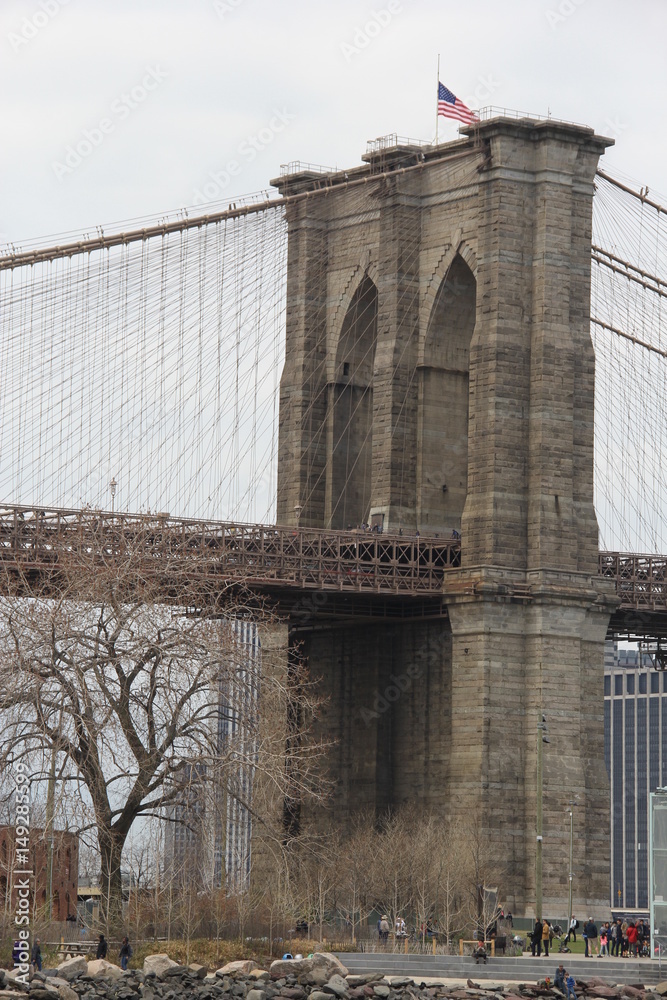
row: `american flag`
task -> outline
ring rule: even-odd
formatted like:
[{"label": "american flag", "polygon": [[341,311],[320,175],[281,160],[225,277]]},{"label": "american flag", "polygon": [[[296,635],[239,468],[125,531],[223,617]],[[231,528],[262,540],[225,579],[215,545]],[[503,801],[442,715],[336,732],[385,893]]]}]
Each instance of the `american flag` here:
[{"label": "american flag", "polygon": [[438,93],[438,115],[446,117],[453,118],[468,124],[479,120],[478,115],[470,109],[449,90],[443,84],[439,82]]}]

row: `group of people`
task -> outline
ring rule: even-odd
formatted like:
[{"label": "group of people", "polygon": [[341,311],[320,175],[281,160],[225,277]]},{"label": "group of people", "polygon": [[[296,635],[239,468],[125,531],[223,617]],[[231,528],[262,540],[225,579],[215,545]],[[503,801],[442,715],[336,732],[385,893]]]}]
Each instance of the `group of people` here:
[{"label": "group of people", "polygon": [[556,972],[554,983],[554,987],[562,993],[569,1000],[572,998],[576,1000],[575,983],[574,977],[566,971],[562,963],[560,964]]},{"label": "group of people", "polygon": [[[121,969],[125,971],[127,967],[130,958],[132,957],[133,951],[127,936],[124,936],[119,953]],[[108,951],[108,944],[105,938],[104,934],[100,933],[96,954],[96,959],[106,959]]]},{"label": "group of people", "polygon": [[[603,922],[599,929],[593,919],[589,917],[582,930],[585,947],[585,957],[599,956],[631,957],[650,956],[650,929],[648,921],[642,919],[628,921],[620,918]],[[570,922],[566,943],[571,939],[576,941],[576,933],[579,928],[579,921],[573,916]]]},{"label": "group of people", "polygon": [[[122,943],[119,954],[121,969],[126,970],[133,951],[127,936],[125,936]],[[42,968],[42,958],[40,937],[37,937],[33,944],[31,952],[31,962],[35,970],[41,972]],[[108,943],[105,938],[104,934],[100,933],[96,951],[96,959],[106,959],[108,951]],[[20,942],[16,941],[13,948],[13,959],[15,964],[19,962]]]},{"label": "group of people", "polygon": [[556,933],[555,929],[547,919],[541,920],[537,919],[530,936],[531,952],[533,957],[539,957],[544,949],[545,957],[549,957],[549,947]]}]

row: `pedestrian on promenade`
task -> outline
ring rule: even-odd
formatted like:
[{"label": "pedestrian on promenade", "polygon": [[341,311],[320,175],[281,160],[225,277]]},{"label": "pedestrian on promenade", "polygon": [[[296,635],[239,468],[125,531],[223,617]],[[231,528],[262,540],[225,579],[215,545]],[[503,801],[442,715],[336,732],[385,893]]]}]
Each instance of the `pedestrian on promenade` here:
[{"label": "pedestrian on promenade", "polygon": [[607,930],[606,925],[603,925],[601,929],[600,936],[600,947],[598,957],[609,957],[608,944],[608,934]]},{"label": "pedestrian on promenade", "polygon": [[541,920],[537,919],[531,934],[531,952],[533,957],[541,957],[542,926]]},{"label": "pedestrian on promenade", "polygon": [[583,935],[585,944],[585,957],[592,957],[595,949],[598,936],[598,931],[592,917],[589,917],[584,929]]},{"label": "pedestrian on promenade", "polygon": [[611,946],[610,952],[612,956],[618,957],[621,943],[621,928],[620,921],[617,919],[613,921],[610,932]]},{"label": "pedestrian on promenade", "polygon": [[631,921],[628,925],[627,931],[628,949],[630,957],[637,957],[637,929],[635,923]]},{"label": "pedestrian on promenade", "polygon": [[548,920],[544,919],[542,927],[542,945],[544,949],[545,957],[549,957],[550,930],[550,926]]},{"label": "pedestrian on promenade", "polygon": [[41,972],[42,968],[42,960],[40,943],[40,939],[36,938],[32,949],[31,960],[34,967],[37,971]]},{"label": "pedestrian on promenade", "polygon": [[573,914],[569,924],[568,933],[566,939],[566,944],[572,939],[576,944],[576,931],[579,926],[579,922]]},{"label": "pedestrian on promenade", "polygon": [[124,936],[119,955],[120,956],[121,968],[124,972],[127,969],[128,963],[133,953],[128,937]]},{"label": "pedestrian on promenade", "polygon": [[621,939],[622,957],[628,957],[628,939],[627,935],[628,927],[629,926],[627,921],[623,919],[621,926]]},{"label": "pedestrian on promenade", "polygon": [[380,939],[382,944],[385,945],[387,944],[390,928],[387,916],[383,915],[380,922]]}]

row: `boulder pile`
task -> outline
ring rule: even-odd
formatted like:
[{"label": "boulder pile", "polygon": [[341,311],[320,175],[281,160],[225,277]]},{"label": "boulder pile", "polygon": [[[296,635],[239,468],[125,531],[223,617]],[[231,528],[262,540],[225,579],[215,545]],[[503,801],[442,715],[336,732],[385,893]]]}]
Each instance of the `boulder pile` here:
[{"label": "boulder pile", "polygon": [[[164,954],[148,956],[142,970],[122,971],[111,963],[100,961],[86,963],[85,959],[75,958],[62,963],[57,969],[35,974],[30,984],[30,998],[36,1000],[442,1000],[562,1000],[562,995],[547,982],[515,985],[467,982],[465,987],[444,982],[384,976],[380,973],[351,975],[338,959],[330,953],[320,953],[306,959],[273,961],[268,970],[262,970],[252,961],[231,962],[211,974],[201,965],[180,965]],[[613,985],[597,977],[576,983],[577,997],[584,1000],[660,1000],[667,995],[667,981],[655,987]],[[9,979],[3,976],[0,989],[24,993],[28,988]]]}]

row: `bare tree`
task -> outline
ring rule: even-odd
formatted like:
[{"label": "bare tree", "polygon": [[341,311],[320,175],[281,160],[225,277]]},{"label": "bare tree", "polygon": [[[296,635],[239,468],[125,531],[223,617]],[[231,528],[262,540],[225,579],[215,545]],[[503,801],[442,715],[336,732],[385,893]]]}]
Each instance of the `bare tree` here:
[{"label": "bare tree", "polygon": [[500,916],[499,897],[506,871],[502,862],[499,858],[498,844],[490,839],[483,829],[478,817],[471,816],[461,828],[462,840],[461,863],[461,881],[466,919],[476,935],[485,938],[489,929]]},{"label": "bare tree", "polygon": [[[274,798],[288,794],[291,799],[316,794],[318,749],[308,736],[308,725],[315,704],[303,670],[297,686],[299,733],[295,741],[295,684],[287,679],[287,667],[262,674],[245,656],[230,620],[250,615],[266,629],[277,621],[269,610],[227,595],[223,581],[181,577],[155,583],[145,569],[139,574],[131,552],[124,558],[73,561],[40,593],[33,577],[6,578],[0,602],[0,771],[20,759],[28,763],[35,781],[44,781],[53,758],[63,784],[76,790],[84,818],[79,829],[94,828],[99,848],[102,889],[107,898],[107,921],[113,925],[120,918],[122,901],[121,860],[128,834],[139,816],[163,816],[165,808],[179,801],[181,776],[196,768],[200,781],[212,784],[253,812],[247,781],[238,781],[241,770],[273,790]],[[235,725],[225,727],[225,716],[233,711]],[[286,744],[291,757],[288,771],[285,766]],[[233,710],[226,694],[234,691]]]},{"label": "bare tree", "polygon": [[391,927],[395,927],[397,917],[410,912],[414,903],[414,885],[411,875],[411,864],[410,857],[413,847],[414,824],[407,813],[386,814],[381,820],[375,838],[375,849],[369,873],[377,906],[386,913]]},{"label": "bare tree", "polygon": [[369,877],[376,851],[376,841],[377,835],[374,825],[374,815],[369,811],[364,811],[355,817],[349,837],[341,843],[339,851],[340,884],[338,898],[338,908],[343,918],[350,928],[351,940],[355,944],[357,926],[362,925],[368,917],[374,906],[373,888],[369,881]]}]

